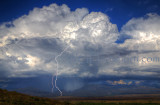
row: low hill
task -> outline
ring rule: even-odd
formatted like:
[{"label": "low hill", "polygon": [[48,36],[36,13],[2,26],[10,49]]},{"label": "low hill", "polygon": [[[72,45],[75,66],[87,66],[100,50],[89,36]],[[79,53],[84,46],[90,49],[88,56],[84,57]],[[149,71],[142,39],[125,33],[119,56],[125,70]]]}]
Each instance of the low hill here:
[{"label": "low hill", "polygon": [[12,91],[12,92],[5,90],[0,89],[0,105],[63,105],[62,103],[56,100],[53,100],[48,98],[44,98],[32,96],[26,95]]},{"label": "low hill", "polygon": [[9,91],[0,89],[0,105],[160,105],[160,95],[148,95],[150,96],[142,95],[124,96],[106,97],[70,97],[72,96],[55,97],[51,99],[52,98],[46,98],[34,96],[31,96],[15,92],[16,91]]}]

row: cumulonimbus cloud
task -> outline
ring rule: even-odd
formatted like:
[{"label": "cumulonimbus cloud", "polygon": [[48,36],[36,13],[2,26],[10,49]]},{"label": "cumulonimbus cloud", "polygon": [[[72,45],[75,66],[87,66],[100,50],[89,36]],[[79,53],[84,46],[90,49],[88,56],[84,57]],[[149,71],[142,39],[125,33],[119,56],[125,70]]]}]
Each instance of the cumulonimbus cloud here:
[{"label": "cumulonimbus cloud", "polygon": [[[151,75],[155,73],[145,72],[145,67],[141,67],[130,63],[125,64],[121,62],[115,61],[114,63],[107,59],[124,58],[132,57],[136,55],[147,56],[152,56],[152,52],[156,51],[158,55],[159,48],[158,44],[160,39],[160,33],[158,29],[160,21],[160,16],[156,14],[148,14],[148,18],[134,18],[130,20],[127,24],[123,26],[121,32],[118,32],[117,26],[111,23],[107,15],[100,12],[91,12],[90,14],[86,8],[76,9],[75,11],[71,11],[69,7],[65,5],[59,6],[57,4],[53,4],[40,8],[35,8],[26,15],[22,16],[11,22],[7,22],[0,25],[0,53],[1,64],[6,65],[5,72],[6,76],[11,77],[23,77],[34,76],[40,73],[55,73],[56,63],[53,58],[58,55],[65,48],[69,46],[68,50],[59,58],[60,68],[60,75],[92,76],[105,75],[125,75],[129,74],[134,75],[139,75],[138,71],[133,71],[138,67],[144,71],[139,71],[144,75]],[[115,43],[120,35],[127,35],[131,37],[131,39],[126,39],[124,43],[120,44]],[[97,60],[89,62],[88,58],[92,59],[98,56],[101,60],[101,62]],[[130,72],[125,69],[129,68],[134,72]],[[146,64],[152,68],[153,65]],[[150,45],[145,47],[145,43],[146,44]],[[149,53],[146,54],[147,50]],[[138,65],[140,64],[138,61]]]}]

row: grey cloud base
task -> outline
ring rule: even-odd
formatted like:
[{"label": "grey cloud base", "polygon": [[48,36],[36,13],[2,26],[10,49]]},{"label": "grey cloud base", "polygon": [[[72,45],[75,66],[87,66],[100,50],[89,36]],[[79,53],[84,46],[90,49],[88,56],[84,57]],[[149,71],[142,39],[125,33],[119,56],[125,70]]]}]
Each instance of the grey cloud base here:
[{"label": "grey cloud base", "polygon": [[[159,64],[160,62],[148,62],[147,59],[148,58],[160,57],[159,54],[160,47],[159,46],[160,37],[160,33],[158,29],[160,20],[160,16],[156,14],[148,14],[146,18],[134,18],[130,20],[127,24],[123,26],[122,30],[119,33],[116,25],[111,23],[108,16],[100,12],[91,12],[90,14],[86,8],[78,9],[74,11],[70,11],[69,7],[65,5],[59,6],[55,4],[51,4],[42,8],[35,8],[34,10],[30,11],[28,15],[25,15],[11,22],[5,23],[0,26],[0,65],[2,65],[0,71],[0,77],[32,77],[37,76],[43,74],[49,74],[54,75],[56,72],[56,63],[54,58],[68,46],[69,47],[59,59],[59,75],[62,76],[92,77],[99,77],[103,75],[118,76],[129,76],[127,75],[136,76],[155,76],[159,79],[159,73],[156,69],[160,68]],[[126,39],[124,43],[120,44],[116,43],[116,41],[120,36],[130,36],[130,39]],[[145,59],[134,62],[123,62],[124,59],[134,58],[135,57]]]}]

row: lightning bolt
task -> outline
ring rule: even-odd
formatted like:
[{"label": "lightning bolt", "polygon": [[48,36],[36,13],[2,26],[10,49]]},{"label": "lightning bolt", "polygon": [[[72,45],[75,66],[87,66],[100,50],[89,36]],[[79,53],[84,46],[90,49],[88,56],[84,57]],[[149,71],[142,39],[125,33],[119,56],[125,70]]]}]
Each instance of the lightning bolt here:
[{"label": "lightning bolt", "polygon": [[58,58],[62,56],[62,55],[69,47],[68,45],[59,55],[55,57],[56,65],[57,63],[56,72],[55,81],[53,81],[54,80],[54,76],[52,76],[52,91],[53,94],[54,83],[53,82],[55,82],[55,87],[60,93],[60,95],[61,97],[63,93],[62,92],[57,85],[58,71],[59,66],[58,62]]},{"label": "lightning bolt", "polygon": [[52,92],[53,94],[54,84],[54,74],[52,77]]}]

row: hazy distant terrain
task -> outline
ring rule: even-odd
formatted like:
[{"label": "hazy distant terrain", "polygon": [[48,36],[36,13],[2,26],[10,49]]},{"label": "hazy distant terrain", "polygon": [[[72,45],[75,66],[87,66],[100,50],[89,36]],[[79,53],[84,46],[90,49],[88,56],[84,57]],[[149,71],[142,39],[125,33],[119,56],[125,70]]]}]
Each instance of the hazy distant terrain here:
[{"label": "hazy distant terrain", "polygon": [[[84,79],[76,77],[67,77],[63,78],[59,77],[57,84],[63,93],[63,96],[67,96],[86,97],[95,97],[112,96],[116,95],[135,94],[160,94],[160,86],[158,82],[157,81],[151,82],[153,81],[145,81],[138,84],[135,83],[136,81],[129,85],[127,84],[121,84],[113,85],[109,83],[105,80],[107,80],[106,76],[104,80],[99,80],[96,78],[90,79],[91,82],[87,82],[88,79]],[[0,85],[4,86],[6,85],[8,86],[3,89],[6,89],[10,91],[17,91],[17,92],[35,96],[48,97],[53,97],[58,96],[60,95],[57,89],[55,87],[52,94],[51,91],[51,83],[51,79],[47,76],[40,76],[42,77],[26,78],[11,78],[10,81],[6,82],[0,82]]]}]

